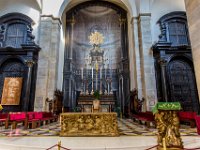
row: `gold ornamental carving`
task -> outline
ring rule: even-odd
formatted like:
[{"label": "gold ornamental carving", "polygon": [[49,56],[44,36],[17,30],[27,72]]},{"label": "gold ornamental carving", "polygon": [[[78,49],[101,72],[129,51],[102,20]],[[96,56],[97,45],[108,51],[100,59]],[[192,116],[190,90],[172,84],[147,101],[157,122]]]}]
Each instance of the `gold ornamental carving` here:
[{"label": "gold ornamental carving", "polygon": [[117,114],[115,113],[62,113],[61,116],[61,129],[60,136],[119,136],[118,128],[117,123]]},{"label": "gold ornamental carving", "polygon": [[156,127],[158,131],[157,139],[158,141],[158,150],[179,150],[183,149],[183,143],[181,139],[179,130],[180,124],[179,119],[177,113],[177,111],[167,110],[159,110],[159,112],[155,114]]}]

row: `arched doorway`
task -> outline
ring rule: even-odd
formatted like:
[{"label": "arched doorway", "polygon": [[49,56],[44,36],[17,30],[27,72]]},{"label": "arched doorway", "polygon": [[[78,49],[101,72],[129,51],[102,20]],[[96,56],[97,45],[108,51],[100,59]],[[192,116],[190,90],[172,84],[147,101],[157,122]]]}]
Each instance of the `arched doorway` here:
[{"label": "arched doorway", "polygon": [[[129,70],[127,31],[127,12],[120,7],[112,3],[104,1],[87,1],[76,6],[69,10],[66,14],[66,37],[65,35],[66,43],[65,48],[63,80],[64,103],[64,107],[71,111],[76,105],[76,100],[79,94],[92,95],[94,91],[98,91],[102,94],[114,94],[117,100],[117,103],[121,108],[122,111],[124,107],[123,104],[129,92],[129,84],[125,83],[129,82]],[[119,78],[123,78],[124,82],[119,82]],[[119,89],[124,90],[119,92]]]},{"label": "arched doorway", "polygon": [[193,64],[187,58],[181,57],[175,57],[169,62],[166,69],[167,73],[167,77],[169,89],[169,96],[171,99],[171,101],[179,101],[181,104],[184,111],[191,111],[198,112],[199,110],[198,98],[196,85],[194,72],[193,68]]}]

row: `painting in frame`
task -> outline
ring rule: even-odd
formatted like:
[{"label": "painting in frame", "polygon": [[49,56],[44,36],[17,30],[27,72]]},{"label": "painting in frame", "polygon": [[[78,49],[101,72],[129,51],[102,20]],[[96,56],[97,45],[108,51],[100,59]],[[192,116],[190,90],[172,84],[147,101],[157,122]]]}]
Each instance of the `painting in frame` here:
[{"label": "painting in frame", "polygon": [[5,77],[4,82],[2,97],[1,101],[1,105],[19,105],[20,103],[21,92],[22,86],[22,77]]}]

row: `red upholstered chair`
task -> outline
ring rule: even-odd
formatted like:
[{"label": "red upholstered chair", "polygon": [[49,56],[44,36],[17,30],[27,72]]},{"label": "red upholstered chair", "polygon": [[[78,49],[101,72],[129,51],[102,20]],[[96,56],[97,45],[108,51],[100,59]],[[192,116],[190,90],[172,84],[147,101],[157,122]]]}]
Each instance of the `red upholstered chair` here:
[{"label": "red upholstered chair", "polygon": [[196,125],[197,129],[197,133],[200,135],[200,116],[195,116]]},{"label": "red upholstered chair", "polygon": [[38,126],[40,126],[40,120],[36,118],[35,119],[35,114],[38,112],[27,112],[27,118],[25,124],[25,129],[26,129],[30,126],[31,129],[33,129],[37,127]]},{"label": "red upholstered chair", "polygon": [[13,112],[15,113],[10,113],[8,118],[8,122],[5,124],[5,128],[7,129],[9,124],[11,123],[12,124],[12,128],[15,129],[16,129],[18,123],[21,122],[24,124],[25,124],[27,117],[26,118],[26,113],[24,112]]},{"label": "red upholstered chair", "polygon": [[179,113],[178,111],[179,118],[181,122],[189,122],[192,129],[193,128],[195,127],[195,120],[196,112],[186,111],[180,111]]}]

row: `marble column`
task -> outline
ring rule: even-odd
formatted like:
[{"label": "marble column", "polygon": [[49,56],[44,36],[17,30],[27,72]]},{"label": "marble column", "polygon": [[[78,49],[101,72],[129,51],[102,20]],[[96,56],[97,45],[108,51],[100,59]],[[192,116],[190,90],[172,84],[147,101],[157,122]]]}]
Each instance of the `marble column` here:
[{"label": "marble column", "polygon": [[76,96],[75,86],[76,84],[75,79],[75,75],[74,71],[75,65],[72,60],[73,60],[73,41],[74,33],[73,33],[75,21],[74,16],[69,17],[71,18],[67,18],[66,37],[65,53],[64,68],[64,72],[63,86],[64,98],[63,105],[65,109],[65,111],[73,111],[73,109],[76,105],[76,100],[75,96]]},{"label": "marble column", "polygon": [[199,98],[200,96],[200,58],[199,60],[200,56],[200,29],[199,31],[200,25],[200,18],[199,20],[200,12],[200,1],[198,0],[185,0],[186,7],[186,11],[188,22],[189,32],[191,44],[192,49],[193,61],[195,73],[197,85],[198,93]]},{"label": "marble column", "polygon": [[60,26],[61,22],[60,22],[59,18],[55,18],[51,15],[44,15],[40,17],[42,18],[41,19],[39,27],[39,45],[41,46],[41,50],[39,54],[38,65],[38,69],[36,87],[36,91],[34,109],[36,111],[48,110],[48,109],[45,102],[46,98],[53,99],[54,92],[56,88],[57,76],[58,62],[58,58],[60,39]]},{"label": "marble column", "polygon": [[28,70],[27,79],[25,92],[24,101],[23,107],[24,105],[23,111],[27,112],[28,110],[29,112],[29,108],[30,94],[31,83],[32,77],[32,69],[35,62],[32,60],[27,60],[26,63],[27,67],[28,65]]},{"label": "marble column", "polygon": [[154,60],[153,56],[153,52],[151,49],[152,44],[151,25],[151,14],[149,13],[142,13],[144,14],[140,14],[138,18],[138,29],[139,43],[140,69],[142,85],[142,95],[145,99],[145,103],[143,109],[143,111],[150,111],[157,101],[156,84],[155,75]]},{"label": "marble column", "polygon": [[126,40],[127,42],[127,36],[125,35],[126,33],[127,28],[126,30],[127,26],[126,28],[126,20],[127,22],[126,18],[123,18],[122,15],[119,19],[120,26],[121,30],[121,43],[122,47],[120,48],[122,48],[121,59],[123,60],[127,59],[127,55],[128,57],[127,52],[127,45]]},{"label": "marble column", "polygon": [[141,65],[140,52],[139,45],[138,30],[138,17],[134,17],[133,19],[132,17],[132,20],[131,24],[132,22],[133,34],[134,50],[135,56],[134,54],[135,58],[133,58],[134,60],[134,66],[135,64],[134,70],[135,68],[134,73],[134,77],[136,82],[135,85],[136,83],[135,87],[137,88],[138,92],[138,98],[140,98],[141,99],[143,94],[142,91],[142,84],[141,69]]},{"label": "marble column", "polygon": [[165,103],[166,102],[168,102],[167,88],[166,79],[166,65],[167,61],[163,59],[160,59],[159,62],[161,69],[161,77],[162,87],[162,91]]}]

